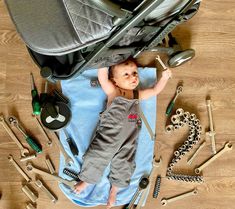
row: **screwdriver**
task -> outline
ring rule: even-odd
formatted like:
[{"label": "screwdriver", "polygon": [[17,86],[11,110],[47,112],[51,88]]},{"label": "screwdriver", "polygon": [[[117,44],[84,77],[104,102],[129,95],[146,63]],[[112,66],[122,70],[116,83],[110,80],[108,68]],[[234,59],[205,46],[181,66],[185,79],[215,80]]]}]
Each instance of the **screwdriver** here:
[{"label": "screwdriver", "polygon": [[39,97],[35,84],[33,75],[34,74],[30,73],[31,77],[31,88],[32,102],[33,114],[35,115],[39,115],[41,111],[41,109]]}]

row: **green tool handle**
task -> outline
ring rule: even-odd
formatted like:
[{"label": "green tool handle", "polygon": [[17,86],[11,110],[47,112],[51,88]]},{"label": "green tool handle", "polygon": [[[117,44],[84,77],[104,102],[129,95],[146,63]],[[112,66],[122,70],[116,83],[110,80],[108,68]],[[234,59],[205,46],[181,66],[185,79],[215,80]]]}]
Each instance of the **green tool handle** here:
[{"label": "green tool handle", "polygon": [[176,102],[172,101],[171,102],[168,106],[166,112],[166,116],[169,116],[172,111],[173,108],[175,103]]},{"label": "green tool handle", "polygon": [[32,98],[32,102],[33,114],[38,115],[39,115],[41,111],[41,107],[39,97],[37,92],[38,91],[34,89],[34,90],[31,91]]},{"label": "green tool handle", "polygon": [[35,142],[35,140],[31,138],[28,136],[27,135],[26,140],[27,142],[33,150],[34,150],[38,153],[41,153],[42,152],[42,148],[40,144],[39,146],[39,144]]}]

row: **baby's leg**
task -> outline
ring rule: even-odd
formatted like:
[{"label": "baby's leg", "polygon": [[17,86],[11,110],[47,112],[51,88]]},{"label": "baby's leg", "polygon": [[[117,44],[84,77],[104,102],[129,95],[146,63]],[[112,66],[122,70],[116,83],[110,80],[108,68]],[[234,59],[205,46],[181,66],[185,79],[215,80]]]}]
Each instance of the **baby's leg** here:
[{"label": "baby's leg", "polygon": [[77,183],[74,187],[75,189],[73,190],[77,193],[79,193],[85,189],[89,184],[83,181],[81,181]]},{"label": "baby's leg", "polygon": [[107,209],[111,208],[114,204],[116,200],[117,190],[118,192],[118,187],[117,187],[113,185],[112,186],[110,192],[108,201],[107,205]]}]

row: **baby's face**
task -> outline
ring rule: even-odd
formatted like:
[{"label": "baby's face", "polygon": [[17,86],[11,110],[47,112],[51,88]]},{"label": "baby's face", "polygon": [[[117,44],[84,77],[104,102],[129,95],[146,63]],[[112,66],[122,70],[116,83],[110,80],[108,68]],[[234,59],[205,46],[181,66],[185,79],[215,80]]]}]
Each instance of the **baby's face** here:
[{"label": "baby's face", "polygon": [[138,86],[139,82],[138,72],[136,64],[132,61],[129,60],[125,62],[115,66],[114,70],[113,71],[113,80],[115,83],[115,85],[123,89],[129,90],[133,90],[134,89]]}]

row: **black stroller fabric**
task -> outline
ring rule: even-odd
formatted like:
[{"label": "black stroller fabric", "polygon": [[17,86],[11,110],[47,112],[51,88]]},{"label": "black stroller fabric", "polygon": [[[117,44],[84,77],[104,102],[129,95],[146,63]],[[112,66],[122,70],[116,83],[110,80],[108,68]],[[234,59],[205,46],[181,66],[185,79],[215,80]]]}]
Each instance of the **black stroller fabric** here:
[{"label": "black stroller fabric", "polygon": [[[65,0],[61,1],[57,0],[31,0],[29,4],[27,0],[5,0],[9,11],[19,33],[26,44],[33,59],[40,69],[50,69],[52,77],[59,79],[69,79],[79,71],[86,69],[114,65],[138,53],[139,48],[149,50],[152,46],[151,40],[158,36],[156,44],[159,44],[167,34],[164,28],[169,32],[178,24],[188,20],[197,12],[199,5],[198,0],[185,0],[181,1],[161,0],[157,1],[151,0],[147,0],[145,4],[137,10],[122,18],[115,17],[95,5],[93,0]],[[113,2],[121,5],[121,7],[130,11],[136,8],[143,1],[137,0],[113,0]],[[119,39],[110,45],[109,41],[133,20],[138,24],[123,31]],[[180,9],[190,2],[190,7],[180,19],[174,20],[173,24],[170,24],[180,10]],[[152,9],[150,13],[146,13],[150,4],[160,5]],[[142,9],[147,15],[141,16]],[[119,23],[114,21],[118,19]]]}]

